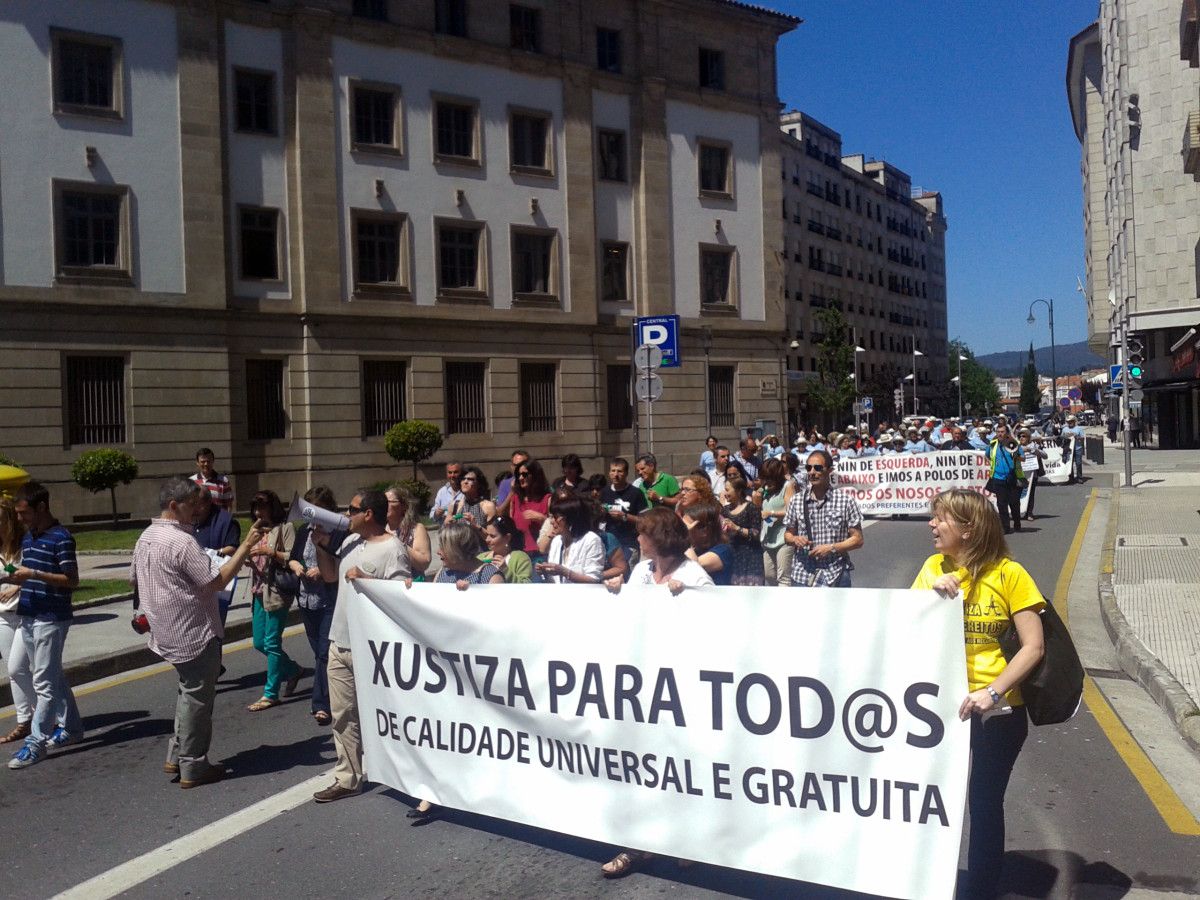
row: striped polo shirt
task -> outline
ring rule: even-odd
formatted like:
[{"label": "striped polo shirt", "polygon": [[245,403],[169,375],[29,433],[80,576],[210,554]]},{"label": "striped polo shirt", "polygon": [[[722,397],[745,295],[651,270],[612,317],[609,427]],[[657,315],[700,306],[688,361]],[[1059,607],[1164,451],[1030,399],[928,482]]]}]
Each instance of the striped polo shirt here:
[{"label": "striped polo shirt", "polygon": [[[47,530],[37,535],[27,531],[23,539],[21,565],[32,570],[53,574],[69,574],[77,571],[75,542],[69,531],[58,522],[54,522]],[[59,621],[72,619],[71,590],[56,588],[39,579],[31,578],[22,584],[17,612],[26,616],[51,615]]]}]

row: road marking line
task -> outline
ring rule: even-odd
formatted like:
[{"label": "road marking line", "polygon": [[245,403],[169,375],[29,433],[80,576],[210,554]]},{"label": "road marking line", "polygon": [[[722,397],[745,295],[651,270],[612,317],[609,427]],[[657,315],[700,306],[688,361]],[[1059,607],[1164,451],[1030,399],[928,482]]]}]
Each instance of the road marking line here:
[{"label": "road marking line", "polygon": [[[1084,675],[1083,700],[1102,731],[1170,830],[1180,835],[1200,835],[1200,824],[1164,778],[1126,727],[1090,676]],[[1054,603],[1065,623],[1069,623],[1067,598],[1081,548],[1098,495],[1098,490],[1093,488],[1084,509],[1055,588]],[[1108,560],[1102,562],[1111,573],[1111,554]]]},{"label": "road marking line", "polygon": [[119,865],[57,895],[53,900],[107,900],[210,850],[311,800],[315,789],[328,782],[330,774],[322,773],[243,809]]},{"label": "road marking line", "polygon": [[1200,824],[1164,778],[1112,708],[1091,677],[1084,677],[1084,701],[1103,732],[1156,809],[1166,825],[1173,833],[1192,836],[1200,835]]},{"label": "road marking line", "polygon": [[[122,685],[173,670],[171,663],[161,662],[107,677],[73,688],[73,692],[76,698],[94,693],[106,689]],[[246,638],[239,641],[223,646],[223,655],[241,651],[253,647],[253,638]],[[284,630],[283,637],[290,637],[303,633],[303,625],[294,625]],[[0,712],[0,721],[15,715],[15,707],[9,706]]]}]

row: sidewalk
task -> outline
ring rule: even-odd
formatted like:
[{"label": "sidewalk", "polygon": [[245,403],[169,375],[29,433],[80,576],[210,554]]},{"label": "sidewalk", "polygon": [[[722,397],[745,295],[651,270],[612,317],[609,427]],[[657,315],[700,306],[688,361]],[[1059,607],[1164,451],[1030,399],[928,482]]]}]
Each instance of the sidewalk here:
[{"label": "sidewalk", "polygon": [[1085,466],[1085,473],[1117,486],[1111,506],[1098,588],[1102,615],[1123,669],[1140,683],[1170,717],[1191,748],[1200,751],[1200,454],[1195,451],[1133,450],[1133,489],[1124,488],[1124,462],[1120,446],[1106,445],[1106,466]]}]

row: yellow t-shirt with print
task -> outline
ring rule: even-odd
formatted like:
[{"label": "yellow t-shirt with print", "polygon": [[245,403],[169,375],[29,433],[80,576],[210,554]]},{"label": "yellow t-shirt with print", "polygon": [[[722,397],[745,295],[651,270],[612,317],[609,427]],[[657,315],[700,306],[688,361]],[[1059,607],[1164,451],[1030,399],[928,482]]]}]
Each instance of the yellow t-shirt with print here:
[{"label": "yellow t-shirt with print", "polygon": [[[936,554],[928,558],[912,585],[912,589],[930,589],[936,580],[943,575],[952,573],[960,577],[963,602],[964,636],[969,690],[973,692],[989,685],[1001,674],[1006,664],[999,642],[999,637],[1009,625],[1013,614],[1025,610],[1039,611],[1045,607],[1045,600],[1028,572],[1018,563],[1006,558],[983,573],[977,585],[973,585],[966,569],[952,567],[943,554]],[[1015,688],[1006,693],[1008,703],[1015,706],[1023,703],[1019,689]]]}]

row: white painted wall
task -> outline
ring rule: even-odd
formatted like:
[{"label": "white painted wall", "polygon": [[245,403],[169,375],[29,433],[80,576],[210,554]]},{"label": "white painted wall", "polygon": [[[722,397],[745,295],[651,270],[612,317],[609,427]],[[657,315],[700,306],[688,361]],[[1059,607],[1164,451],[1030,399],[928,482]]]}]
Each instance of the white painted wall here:
[{"label": "white painted wall", "polygon": [[[671,211],[673,246],[674,310],[682,316],[700,316],[699,267],[699,244],[728,244],[736,247],[740,318],[758,322],[765,319],[763,222],[763,177],[779,178],[779,172],[761,172],[759,122],[757,116],[709,109],[677,101],[666,102],[666,122],[670,145]],[[734,198],[732,202],[700,198],[697,155],[697,138],[709,138],[732,143]],[[720,235],[714,231],[714,221],[719,218],[723,226]]]},{"label": "white painted wall", "polygon": [[[130,188],[132,241],[131,264],[135,285],[148,292],[184,293],[184,273],[176,30],[175,13],[169,5],[131,0],[4,0],[0,5],[0,195],[0,285],[47,287],[54,284],[54,227],[51,184],[53,179],[126,185]],[[53,114],[50,54],[51,26],[121,38],[124,57],[124,120]],[[85,146],[96,147],[100,162],[90,170],[85,163]]]},{"label": "white painted wall", "polygon": [[[288,196],[285,157],[285,128],[282,91],[283,52],[281,31],[226,22],[226,76],[227,88],[225,128],[228,140],[229,179],[232,250],[230,255],[235,296],[272,299],[289,299],[291,295],[288,249]],[[276,208],[280,210],[280,281],[272,283],[240,280],[238,204]],[[239,132],[235,130],[236,120],[234,67],[274,72],[275,76],[277,134],[273,136]]]},{"label": "white painted wall", "polygon": [[626,171],[630,180],[623,184],[609,181],[595,180],[595,214],[597,245],[597,273],[600,274],[600,245],[606,241],[620,241],[629,244],[629,303],[599,302],[599,309],[602,314],[614,314],[632,311],[637,293],[637,248],[634,241],[633,186],[633,149],[629,96],[609,93],[596,90],[592,92],[593,115],[593,154],[595,154],[595,132],[601,128],[619,130],[626,132]]},{"label": "white painted wall", "polygon": [[[417,305],[434,305],[436,291],[434,219],[445,218],[487,222],[489,285],[494,308],[512,308],[510,225],[523,225],[558,230],[559,288],[563,310],[570,310],[563,127],[562,90],[558,80],[519,74],[503,69],[436,58],[413,51],[362,44],[338,38],[333,41],[333,65],[336,82],[337,152],[345,298],[352,293],[351,239],[349,209],[390,209],[408,214],[411,234],[413,295]],[[352,78],[398,85],[402,92],[404,158],[350,152],[349,83]],[[434,166],[431,92],[479,100],[482,140],[482,167]],[[508,110],[510,105],[550,112],[552,119],[555,172],[553,179],[516,175],[509,172]],[[382,202],[376,196],[375,179],[383,179],[387,192]],[[466,201],[460,208],[454,200],[458,189],[465,191]],[[538,199],[539,214],[530,214],[530,200]]]}]

